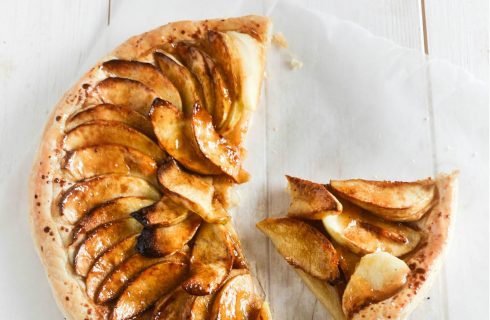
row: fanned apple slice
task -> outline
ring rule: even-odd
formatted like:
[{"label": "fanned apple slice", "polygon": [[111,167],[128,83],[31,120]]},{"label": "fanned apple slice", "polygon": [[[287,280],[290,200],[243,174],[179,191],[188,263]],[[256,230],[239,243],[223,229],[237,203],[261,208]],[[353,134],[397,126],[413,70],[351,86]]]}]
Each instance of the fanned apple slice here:
[{"label": "fanned apple slice", "polygon": [[157,201],[160,197],[158,190],[144,179],[131,176],[111,174],[94,177],[75,184],[66,191],[62,196],[59,203],[60,210],[60,214],[64,216],[70,223],[75,223],[90,210],[101,204],[117,198],[133,196],[148,198]]},{"label": "fanned apple slice", "polygon": [[195,214],[191,214],[186,219],[179,223],[165,227],[145,228],[138,238],[137,247],[138,251],[147,256],[164,256],[180,250],[193,238],[202,221],[201,217]]},{"label": "fanned apple slice", "polygon": [[179,287],[174,291],[160,299],[155,305],[153,316],[152,320],[171,320],[188,319],[188,315],[187,313],[190,308],[196,297],[189,294],[181,288]]},{"label": "fanned apple slice", "polygon": [[290,176],[286,176],[288,182],[288,186],[291,197],[291,201],[288,211],[288,216],[307,219],[320,220],[327,216],[327,215],[338,214],[342,211],[342,205],[327,189],[325,185],[316,183],[306,180]]},{"label": "fanned apple slice", "polygon": [[393,221],[418,221],[434,204],[437,192],[434,180],[430,179],[408,182],[374,181],[360,179],[346,180],[333,180],[329,183],[335,193],[361,207],[385,219]]},{"label": "fanned apple slice", "polygon": [[351,277],[344,291],[342,301],[342,308],[345,314],[350,318],[351,316],[370,304],[381,301],[393,295],[401,289],[405,284],[407,280],[407,276],[410,270],[404,261],[399,259],[388,253],[384,252],[379,252],[366,255],[362,257],[354,273]]},{"label": "fanned apple slice", "polygon": [[313,276],[326,281],[335,281],[339,276],[339,259],[338,254],[328,239],[317,229],[302,221],[291,218],[267,218],[258,223],[257,227],[270,238],[275,247],[288,263],[305,271]]},{"label": "fanned apple slice", "polygon": [[154,258],[146,257],[137,253],[127,259],[119,265],[104,279],[96,296],[96,302],[100,304],[110,301],[117,297],[128,283],[141,272],[147,268],[161,262],[166,258]]},{"label": "fanned apple slice", "polygon": [[154,91],[160,98],[168,101],[179,108],[183,107],[179,93],[171,81],[160,72],[156,67],[149,63],[136,61],[118,60],[111,60],[103,63],[102,66],[102,70],[111,77],[120,77],[138,81]]},{"label": "fanned apple slice", "polygon": [[197,81],[193,74],[184,66],[166,54],[161,52],[154,52],[154,58],[157,65],[162,71],[173,83],[179,92],[182,99],[182,110],[185,116],[190,116],[192,113],[192,109],[194,104],[199,101],[203,101],[202,94],[202,90],[201,86]]},{"label": "fanned apple slice", "polygon": [[153,103],[150,112],[150,116],[154,131],[161,146],[174,158],[185,167],[195,172],[203,174],[218,174],[222,172],[199,152],[201,151],[194,145],[192,136],[187,136],[186,132],[191,130],[187,126],[184,116],[175,106],[164,100],[156,99]]},{"label": "fanned apple slice", "polygon": [[158,179],[166,195],[170,197],[173,201],[200,215],[206,221],[212,223],[225,223],[229,220],[229,216],[218,201],[214,197],[214,189],[211,178],[207,178],[182,171],[174,160],[169,160],[162,165],[158,171]]},{"label": "fanned apple slice", "polygon": [[141,223],[145,226],[157,226],[164,227],[172,225],[179,223],[183,221],[188,217],[191,212],[187,209],[176,203],[166,196],[163,196],[159,201],[150,206],[141,209],[130,214]]},{"label": "fanned apple slice", "polygon": [[257,320],[272,320],[272,316],[270,310],[269,305],[267,301],[263,301],[262,305],[256,318],[254,319]]},{"label": "fanned apple slice", "polygon": [[201,86],[203,94],[204,101],[202,101],[207,110],[212,114],[215,103],[215,98],[214,89],[209,70],[208,69],[204,55],[199,49],[185,42],[180,42],[176,45],[176,49],[180,57],[185,65],[192,73],[197,79]]},{"label": "fanned apple slice", "polygon": [[213,125],[211,116],[208,112],[197,103],[195,103],[191,124],[193,134],[199,148],[206,158],[210,160],[214,165],[218,167],[226,174],[233,178],[236,182],[240,183],[241,174],[240,176],[241,164],[239,148],[231,144],[217,133]]},{"label": "fanned apple slice", "polygon": [[214,320],[244,320],[253,319],[258,313],[262,305],[262,300],[256,292],[252,276],[247,273],[234,276],[227,280],[223,286],[217,294],[212,306],[209,319]]},{"label": "fanned apple slice", "polygon": [[372,253],[379,251],[385,251],[397,256],[401,256],[411,251],[416,248],[420,241],[422,236],[419,232],[409,227],[399,223],[386,222],[345,201],[343,212],[339,215],[333,215],[325,217],[322,221],[327,231],[334,240],[340,244],[345,246],[355,253],[360,254]]},{"label": "fanned apple slice", "polygon": [[236,191],[232,188],[235,184],[232,179],[228,176],[223,174],[224,175],[213,176],[213,185],[215,189],[215,196],[223,206],[226,210],[227,209],[234,207],[238,204],[238,197]]},{"label": "fanned apple slice", "polygon": [[90,211],[89,213],[83,216],[75,226],[72,232],[74,240],[77,239],[81,235],[89,232],[106,223],[130,217],[130,214],[144,207],[149,206],[155,202],[155,200],[139,197],[129,196],[131,197],[123,197],[114,199],[103,204]]},{"label": "fanned apple slice", "polygon": [[136,241],[136,234],[122,241],[107,251],[99,258],[97,260],[91,268],[88,273],[85,281],[86,285],[86,291],[89,297],[94,300],[99,287],[107,276],[120,264],[131,256],[136,253],[135,247]]},{"label": "fanned apple slice", "polygon": [[193,295],[206,295],[211,294],[217,291],[230,272],[233,264],[233,245],[229,235],[227,229],[224,225],[204,223],[201,227],[196,237],[192,252],[190,267],[190,277],[181,285],[187,292]]},{"label": "fanned apple slice", "polygon": [[95,86],[94,90],[99,96],[103,103],[125,106],[145,116],[147,115],[153,100],[159,96],[154,91],[140,82],[135,80],[116,77],[110,77],[112,78],[107,78],[101,81]]},{"label": "fanned apple slice", "polygon": [[135,149],[117,145],[108,145],[86,147],[67,152],[62,161],[62,169],[70,173],[73,178],[78,181],[100,175],[116,173],[119,174],[132,175],[143,178],[157,186],[156,176],[157,166],[156,160]]},{"label": "fanned apple slice", "polygon": [[233,268],[236,269],[248,269],[248,267],[246,259],[243,253],[243,251],[237,234],[235,230],[232,225],[231,221],[225,224],[225,225],[228,231],[233,247]]},{"label": "fanned apple slice", "polygon": [[65,131],[69,131],[82,124],[98,120],[115,121],[121,122],[145,134],[150,137],[154,136],[151,124],[146,117],[137,112],[132,110],[127,107],[108,104],[100,104],[95,106],[85,109],[69,117],[66,122]]},{"label": "fanned apple slice", "polygon": [[63,142],[63,148],[67,151],[72,151],[76,149],[107,144],[115,144],[135,149],[151,157],[157,161],[162,161],[165,157],[165,152],[154,142],[150,138],[138,131],[122,123],[114,121],[108,121],[98,120],[93,122],[83,124],[68,132],[65,136]]},{"label": "fanned apple slice", "polygon": [[146,310],[155,303],[158,299],[172,290],[180,283],[187,273],[188,264],[183,262],[178,262],[164,261],[149,268],[140,273],[126,288],[121,294],[113,310],[111,320],[117,320],[130,319]]},{"label": "fanned apple slice", "polygon": [[79,247],[74,259],[74,265],[76,273],[82,276],[86,276],[96,259],[102,255],[107,250],[116,244],[129,237],[138,233],[142,230],[142,226],[137,221],[132,218],[129,218],[118,221],[108,223],[95,229]]}]

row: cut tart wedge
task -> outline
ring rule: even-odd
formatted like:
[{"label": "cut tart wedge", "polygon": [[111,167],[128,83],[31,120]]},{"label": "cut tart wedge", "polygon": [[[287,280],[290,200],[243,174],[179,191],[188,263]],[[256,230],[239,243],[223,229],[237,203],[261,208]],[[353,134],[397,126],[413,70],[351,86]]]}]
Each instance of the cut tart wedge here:
[{"label": "cut tart wedge", "polygon": [[236,203],[231,190],[234,184],[246,182],[248,175],[241,165],[244,158],[244,138],[251,115],[258,103],[271,25],[267,17],[247,16],[238,18],[171,23],[128,40],[100,61],[66,94],[53,112],[45,132],[32,173],[31,186],[32,197],[31,224],[35,242],[58,304],[66,319],[232,319],[234,313],[241,319],[270,318],[266,301],[251,273],[227,210]]},{"label": "cut tart wedge", "polygon": [[[268,218],[258,223],[257,227],[268,236],[280,254],[294,267],[301,278],[335,319],[406,319],[426,294],[441,265],[450,237],[457,201],[457,186],[458,172],[412,182],[398,182],[359,180],[334,180],[325,185],[287,176],[291,198],[291,202],[288,217]],[[321,219],[322,223],[316,223],[316,219]]]}]

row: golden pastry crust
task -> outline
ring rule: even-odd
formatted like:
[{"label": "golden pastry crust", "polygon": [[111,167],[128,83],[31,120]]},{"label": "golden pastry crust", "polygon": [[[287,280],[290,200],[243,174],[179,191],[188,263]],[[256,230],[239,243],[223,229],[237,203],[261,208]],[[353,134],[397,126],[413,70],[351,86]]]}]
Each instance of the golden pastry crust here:
[{"label": "golden pastry crust", "polygon": [[[105,307],[98,306],[85,294],[85,285],[81,278],[76,275],[71,264],[74,247],[69,245],[72,226],[60,214],[58,207],[58,197],[62,190],[66,190],[71,184],[60,170],[63,156],[62,143],[66,121],[68,116],[81,108],[90,93],[90,89],[103,78],[100,71],[100,67],[103,62],[114,58],[132,60],[140,59],[154,49],[170,44],[175,41],[190,40],[201,36],[207,29],[214,29],[218,31],[236,31],[246,33],[258,40],[263,46],[262,56],[265,56],[265,45],[269,39],[270,22],[266,17],[254,16],[216,20],[195,21],[183,21],[168,24],[143,34],[131,38],[125,42],[104,58],[89,71],[65,94],[52,113],[44,132],[31,175],[30,185],[31,209],[30,219],[32,232],[39,255],[44,265],[58,305],[67,319],[99,319],[107,317],[109,310]],[[242,127],[246,126],[247,115],[243,121]],[[264,63],[265,57],[260,60]]]},{"label": "golden pastry crust", "polygon": [[[403,289],[393,296],[380,302],[371,304],[358,312],[351,318],[356,320],[367,319],[406,319],[426,294],[439,270],[452,234],[452,228],[457,205],[457,190],[458,172],[447,174],[440,174],[435,181],[437,186],[439,201],[417,224],[418,228],[428,236],[422,242],[417,250],[410,256],[404,259],[410,269],[406,284]],[[341,304],[337,290],[333,287],[304,273],[299,274],[319,300],[336,320],[346,320]]]}]

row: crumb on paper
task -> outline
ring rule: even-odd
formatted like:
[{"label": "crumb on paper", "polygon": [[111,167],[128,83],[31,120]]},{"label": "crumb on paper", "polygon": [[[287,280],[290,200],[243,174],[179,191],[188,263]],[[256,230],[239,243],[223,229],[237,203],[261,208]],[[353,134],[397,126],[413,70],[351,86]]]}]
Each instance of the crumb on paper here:
[{"label": "crumb on paper", "polygon": [[271,129],[275,132],[278,130],[276,129],[278,128],[274,127]]},{"label": "crumb on paper", "polygon": [[292,70],[297,70],[302,68],[303,64],[303,62],[295,58],[293,58],[289,61],[289,65]]},{"label": "crumb on paper", "polygon": [[288,47],[288,43],[285,37],[281,32],[276,32],[278,33],[273,34],[272,39],[272,43],[278,47],[282,48],[286,48]]}]

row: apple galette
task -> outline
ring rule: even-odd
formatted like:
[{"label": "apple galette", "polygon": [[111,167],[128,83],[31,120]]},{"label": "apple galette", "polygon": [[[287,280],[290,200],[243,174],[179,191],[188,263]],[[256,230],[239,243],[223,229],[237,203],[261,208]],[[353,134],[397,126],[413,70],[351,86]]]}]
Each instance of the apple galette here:
[{"label": "apple galette", "polygon": [[57,301],[67,319],[269,319],[269,313],[263,294],[249,270],[227,210],[235,204],[231,186],[248,180],[248,174],[242,167],[245,151],[242,145],[251,114],[256,107],[260,93],[270,26],[268,18],[257,16],[195,22],[187,21],[172,23],[128,40],[89,71],[63,98],[54,111],[46,129],[32,175],[32,227],[40,257],[44,264]]},{"label": "apple galette", "polygon": [[434,180],[430,178],[413,182],[372,181],[359,179],[349,180],[333,180],[327,185],[287,176],[291,201],[287,217],[268,218],[258,223],[258,228],[268,236],[277,250],[295,269],[303,280],[335,319],[404,319],[409,315],[430,287],[431,281],[438,270],[447,245],[456,204],[457,173],[440,175]]}]

